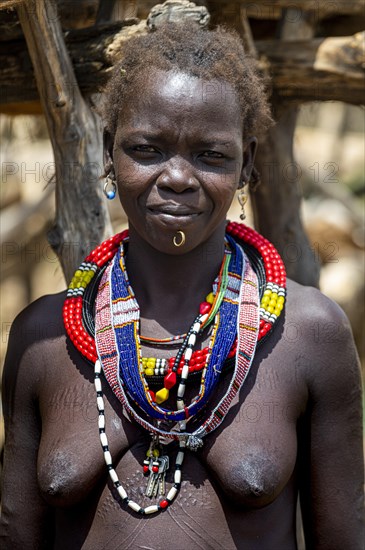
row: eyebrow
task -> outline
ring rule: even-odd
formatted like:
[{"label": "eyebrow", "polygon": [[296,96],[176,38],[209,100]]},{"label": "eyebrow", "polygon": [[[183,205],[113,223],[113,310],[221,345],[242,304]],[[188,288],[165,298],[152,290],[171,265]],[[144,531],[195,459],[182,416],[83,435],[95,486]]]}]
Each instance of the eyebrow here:
[{"label": "eyebrow", "polygon": [[202,139],[201,144],[206,147],[220,146],[227,147],[231,146],[233,143],[233,141],[227,140],[203,140]]},{"label": "eyebrow", "polygon": [[[161,132],[155,132],[151,131],[151,132],[141,129],[142,130],[136,130],[129,133],[128,132],[128,136],[121,136],[121,139],[133,139],[137,137],[148,140],[159,140],[164,139],[164,133],[161,129]],[[219,146],[228,147],[232,145],[233,141],[228,139],[222,140],[203,139],[198,141],[202,146],[207,147]]]},{"label": "eyebrow", "polygon": [[[143,127],[138,128],[134,127],[125,135],[121,135],[118,141],[120,146],[124,142],[127,146],[129,142],[132,142],[136,139],[143,139],[147,141],[152,141],[163,143],[169,143],[169,139],[166,139],[165,133],[163,128],[159,129],[154,127],[150,129]],[[205,137],[204,134],[201,138],[197,137],[197,140],[199,147],[209,149],[219,148],[228,149],[235,146],[235,140],[231,138],[231,134],[224,134],[223,132],[219,135],[217,135],[217,139],[212,139],[211,136]]]},{"label": "eyebrow", "polygon": [[[163,136],[163,132],[150,132],[142,129],[140,130],[136,129],[135,131],[129,132],[128,133],[127,137],[131,139],[138,137],[138,138],[149,139],[161,139],[161,136]],[[121,140],[125,137],[122,133]]]}]

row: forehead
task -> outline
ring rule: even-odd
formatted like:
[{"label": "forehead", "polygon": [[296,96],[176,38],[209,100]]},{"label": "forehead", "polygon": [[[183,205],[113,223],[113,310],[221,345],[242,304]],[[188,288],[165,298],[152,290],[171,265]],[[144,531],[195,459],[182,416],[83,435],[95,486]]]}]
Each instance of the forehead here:
[{"label": "forehead", "polygon": [[213,80],[208,80],[181,72],[171,73],[159,72],[156,79],[149,78],[150,92],[155,93],[166,101],[186,101],[187,104],[198,105],[200,104],[202,108],[212,105],[216,108],[218,107],[227,109],[238,108],[238,101],[236,93],[231,84],[225,81]]},{"label": "forehead", "polygon": [[182,125],[195,125],[200,124],[207,130],[224,126],[234,133],[241,130],[242,126],[240,106],[237,93],[229,82],[218,80],[208,80],[181,72],[154,71],[153,74],[146,73],[140,75],[139,81],[140,85],[127,96],[125,104],[119,117],[119,126],[128,123],[135,125],[149,122],[155,126],[167,123]]}]

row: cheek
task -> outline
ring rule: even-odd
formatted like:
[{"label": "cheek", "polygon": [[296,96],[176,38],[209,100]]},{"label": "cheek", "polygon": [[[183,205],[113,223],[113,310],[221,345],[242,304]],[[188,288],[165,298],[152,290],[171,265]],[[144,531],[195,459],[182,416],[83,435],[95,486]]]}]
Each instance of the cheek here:
[{"label": "cheek", "polygon": [[235,178],[230,176],[226,174],[220,178],[210,182],[210,185],[206,186],[206,191],[209,196],[214,204],[217,211],[228,210],[233,200],[238,187],[238,183]]},{"label": "cheek", "polygon": [[120,161],[118,162],[116,175],[118,190],[121,196],[128,194],[130,197],[138,197],[148,189],[150,180],[153,176],[153,171],[130,160],[125,160],[124,162]]},{"label": "cheek", "polygon": [[241,171],[240,170],[240,163],[232,161],[221,167],[216,167],[209,170],[201,170],[200,173],[201,180],[206,182],[208,191],[212,194],[223,194],[221,195],[230,194],[235,192],[239,184]]},{"label": "cheek", "polygon": [[120,186],[131,191],[137,187],[139,182],[143,179],[141,176],[142,175],[138,165],[134,165],[130,163],[127,163],[118,167],[118,172],[116,176],[118,187]]},{"label": "cheek", "polygon": [[114,155],[115,174],[118,182],[128,185],[132,184],[140,179],[141,173],[143,172],[143,168],[124,152],[118,151]]}]

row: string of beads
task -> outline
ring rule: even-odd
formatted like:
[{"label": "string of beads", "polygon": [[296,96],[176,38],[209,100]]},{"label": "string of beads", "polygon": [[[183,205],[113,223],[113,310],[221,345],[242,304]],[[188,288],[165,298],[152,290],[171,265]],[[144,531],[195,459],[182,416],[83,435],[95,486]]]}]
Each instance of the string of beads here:
[{"label": "string of beads", "polygon": [[[170,372],[171,372],[176,360],[176,356],[173,356],[168,359],[161,359],[153,357],[142,357],[142,364],[145,376],[149,377],[158,376],[164,376]],[[192,356],[189,362],[189,372],[192,373],[201,371],[204,367],[209,349],[208,347],[204,347],[204,348],[193,351]],[[237,345],[236,341],[226,358],[232,358],[235,354]],[[184,362],[181,358],[176,372],[180,377]]]},{"label": "string of beads", "polygon": [[105,429],[105,407],[101,382],[101,365],[99,360],[96,360],[94,370],[94,383],[97,395],[97,406],[99,414],[98,421],[99,436],[109,476],[123,504],[125,504],[135,512],[144,515],[148,515],[159,512],[167,508],[172,502],[176,496],[181,486],[181,470],[185,454],[186,441],[179,441],[179,449],[175,461],[174,482],[172,486],[169,490],[165,498],[161,499],[159,503],[154,505],[148,506],[144,508],[134,501],[128,498],[128,494],[120,482],[119,478],[113,464],[112,457],[109,449],[109,445]]},{"label": "string of beads", "polygon": [[[202,445],[202,437],[218,427],[223,420],[229,408],[230,404],[242,385],[249,369],[255,351],[257,335],[254,323],[258,316],[257,305],[258,291],[255,277],[249,264],[246,262],[242,276],[245,290],[240,293],[241,306],[235,323],[239,328],[239,335],[240,349],[245,349],[245,353],[240,354],[237,358],[236,368],[228,388],[221,400],[201,426],[193,433],[185,433],[186,421],[183,417],[179,422],[180,428],[180,434],[162,431],[149,424],[136,415],[123,390],[124,382],[120,387],[123,397],[123,404],[128,412],[144,427],[156,435],[166,435],[179,440],[180,450],[178,454],[174,477],[174,483],[167,495],[166,499],[162,499],[159,504],[144,508],[135,502],[129,500],[126,492],[121,485],[112,465],[105,432],[105,423],[100,433],[100,439],[111,478],[116,487],[121,498],[134,511],[141,514],[150,514],[158,512],[167,507],[175,497],[181,485],[181,473],[178,459],[185,447],[195,450]],[[97,332],[104,337],[106,332],[104,327],[110,328],[110,319],[105,316],[105,304],[113,303],[112,296],[103,295],[108,287],[114,287],[108,281],[112,282],[110,266],[105,273],[101,282],[101,297],[96,306],[96,320],[100,319],[97,311],[103,311],[103,318],[101,323],[96,324]],[[98,341],[98,348],[105,349],[107,353],[102,361],[105,375],[110,365],[106,364],[105,360],[116,356],[111,352],[115,345],[107,339],[107,346],[103,347],[103,341]],[[101,383],[96,382],[99,412],[104,407],[102,397]],[[202,325],[208,314],[199,314],[192,326],[198,331],[197,323]],[[233,284],[228,291],[228,303],[235,294]],[[122,304],[127,303],[123,317],[123,321],[127,321],[128,301],[122,300]],[[100,375],[101,366],[97,360],[95,367],[96,375]],[[222,334],[224,339],[228,336],[227,332],[223,329]],[[192,338],[190,348],[195,344]],[[157,462],[151,467],[157,469]],[[130,317],[128,322],[136,322]],[[134,311],[132,302],[130,310]],[[108,380],[112,387],[114,382]],[[241,305],[245,303],[245,309]]]},{"label": "string of beads", "polygon": [[[101,321],[96,329],[99,357],[104,367],[103,357],[109,363],[111,350],[115,350],[118,355],[118,363],[119,379],[123,380],[123,385],[128,395],[150,418],[181,421],[196,414],[201,407],[206,403],[218,382],[221,366],[234,343],[237,330],[238,299],[243,258],[242,251],[231,237],[227,237],[227,247],[217,281],[217,290],[212,304],[202,302],[199,312],[179,350],[173,371],[164,377],[164,387],[155,394],[150,391],[141,366],[142,357],[139,336],[139,306],[128,278],[125,263],[125,247],[122,245],[107,277],[100,285],[110,290],[110,295],[99,293],[96,302],[96,318]],[[186,380],[189,373],[188,366],[196,340],[196,336],[209,320],[211,316],[215,322],[209,345],[210,352],[207,360],[215,364],[215,369],[208,369],[208,361],[203,370],[199,394],[186,408],[182,400],[185,389]],[[181,357],[184,361],[178,392],[179,398],[177,410],[164,409],[159,405],[168,399],[170,390],[177,382],[176,370]],[[108,316],[109,303],[111,313],[110,320]]]},{"label": "string of beads", "polygon": [[[236,366],[228,389],[222,399],[202,425],[192,434],[185,433],[187,417],[175,415],[180,427],[180,435],[158,429],[140,417],[127,399],[135,392],[138,397],[135,403],[141,406],[139,385],[129,387],[126,394],[122,386],[118,389],[122,393],[118,396],[128,412],[138,423],[157,437],[166,435],[179,441],[179,449],[175,463],[174,482],[167,494],[158,504],[144,508],[130,499],[121,484],[114,468],[105,431],[105,416],[103,395],[101,383],[101,364],[98,358],[94,337],[94,332],[90,326],[90,303],[84,299],[86,293],[99,279],[108,264],[118,251],[120,243],[127,239],[127,232],[123,232],[104,242],[87,257],[75,274],[70,284],[64,306],[63,314],[66,331],[74,345],[86,359],[95,364],[95,385],[99,415],[99,436],[110,477],[121,499],[134,511],[140,514],[147,515],[161,511],[169,506],[177,494],[181,484],[181,469],[186,446],[196,450],[202,443],[201,438],[216,428],[223,420],[233,398],[243,383],[251,363],[255,347],[253,339],[245,353],[238,353],[237,346],[242,350],[243,342],[250,338],[252,329],[247,321],[243,308],[239,309],[239,325],[246,334],[245,338],[240,335],[224,353],[229,358],[236,355]],[[177,375],[180,379],[177,391],[177,409],[184,412],[191,409],[193,416],[198,408],[190,405],[188,410],[183,400],[186,382],[190,373],[203,371],[204,385],[206,373],[213,376],[208,368],[209,361],[218,331],[222,336],[222,332],[219,328],[219,311],[226,289],[228,262],[223,261],[218,280],[217,287],[200,306],[200,311],[187,334],[159,340],[147,337],[145,341],[161,343],[184,340],[176,356],[166,360],[142,357],[139,353],[139,369],[145,394],[152,409],[159,411],[159,405],[167,399],[169,390],[177,383]],[[279,255],[271,243],[254,231],[242,224],[230,223],[227,227],[227,233],[248,250],[252,247],[260,257],[264,267],[266,280],[261,293],[258,342],[264,341],[274,326],[284,307],[286,287],[285,268]],[[203,350],[194,350],[197,334],[215,319],[212,338],[209,346]],[[155,394],[148,389],[148,385],[144,380],[151,376],[159,376],[163,378],[164,388]],[[158,461],[156,460],[153,468],[157,468]],[[145,460],[144,468],[148,467]]]},{"label": "string of beads", "polygon": [[[63,309],[63,318],[66,331],[70,339],[81,354],[94,364],[97,358],[94,336],[86,330],[83,320],[83,295],[95,276],[115,255],[121,242],[128,237],[128,232],[124,231],[105,241],[90,253],[75,273],[68,288],[67,294]],[[257,232],[243,224],[231,222],[227,225],[227,233],[242,243],[253,247],[261,256],[264,264],[266,279],[266,284],[260,306],[260,320],[259,341],[269,334],[280,315],[285,303],[286,285],[286,274],[284,264],[274,246]]]}]

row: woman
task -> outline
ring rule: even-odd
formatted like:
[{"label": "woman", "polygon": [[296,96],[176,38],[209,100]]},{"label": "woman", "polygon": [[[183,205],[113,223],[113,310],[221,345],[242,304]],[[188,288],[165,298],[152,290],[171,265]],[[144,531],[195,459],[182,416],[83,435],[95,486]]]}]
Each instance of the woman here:
[{"label": "woman", "polygon": [[13,324],[4,377],[6,436],[2,518],[3,548],[122,549],[142,548],[287,550],[296,548],[296,501],[300,493],[307,548],[359,550],[362,546],[360,385],[356,354],[347,321],[339,308],[316,290],[285,280],[285,271],[275,249],[258,235],[237,224],[227,225],[226,214],[235,194],[252,176],[257,134],[271,123],[262,86],[237,37],[220,29],[210,33],[191,26],[169,26],[126,45],[122,65],[110,81],[105,108],[105,192],[112,198],[116,181],[120,200],[129,220],[129,235],[118,235],[94,251],[76,273],[67,294],[43,297],[24,311]]}]

